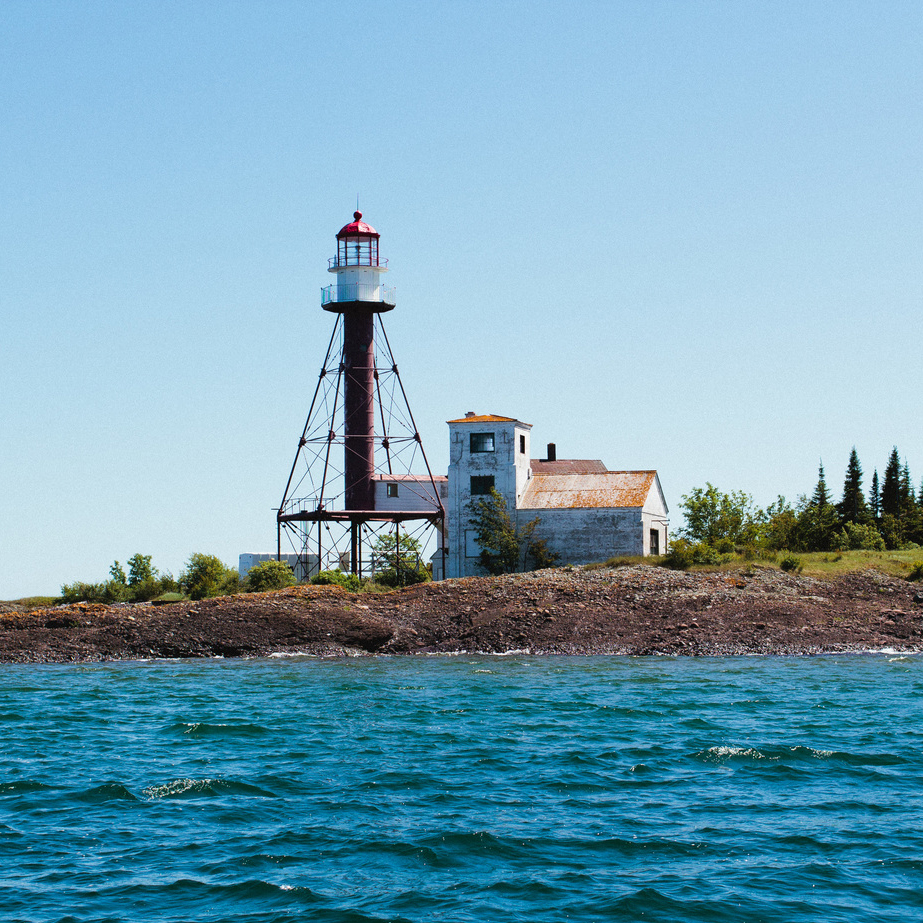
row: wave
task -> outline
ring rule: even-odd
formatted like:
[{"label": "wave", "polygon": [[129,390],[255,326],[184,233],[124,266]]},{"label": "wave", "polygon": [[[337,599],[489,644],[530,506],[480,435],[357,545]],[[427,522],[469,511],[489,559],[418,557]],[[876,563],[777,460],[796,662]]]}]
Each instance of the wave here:
[{"label": "wave", "polygon": [[726,745],[719,745],[695,752],[692,757],[702,762],[717,764],[742,763],[784,763],[833,762],[857,768],[900,766],[906,762],[906,757],[898,754],[884,753],[856,753],[814,748],[802,745],[791,746],[771,745],[760,747],[746,747]]},{"label": "wave", "polygon": [[0,783],[0,796],[4,796],[15,795],[32,792],[54,790],[56,787],[44,783],[33,780],[24,780],[12,782]]},{"label": "wave", "polygon": [[75,796],[80,800],[92,803],[102,803],[112,801],[139,801],[130,790],[120,783],[116,782],[107,782],[81,792]]},{"label": "wave", "polygon": [[226,795],[241,795],[249,797],[270,798],[277,797],[272,793],[252,784],[218,778],[193,779],[189,778],[182,778],[163,784],[146,787],[142,792],[151,800],[192,798],[201,797],[222,797]]},{"label": "wave", "polygon": [[244,722],[209,723],[205,722],[178,722],[168,726],[167,731],[178,732],[184,735],[194,737],[245,737],[256,736],[270,733],[269,729],[260,725]]}]

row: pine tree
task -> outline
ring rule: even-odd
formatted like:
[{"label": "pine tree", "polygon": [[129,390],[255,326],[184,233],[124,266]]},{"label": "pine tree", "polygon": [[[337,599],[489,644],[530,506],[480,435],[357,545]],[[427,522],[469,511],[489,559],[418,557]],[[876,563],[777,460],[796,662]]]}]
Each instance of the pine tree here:
[{"label": "pine tree", "polygon": [[901,471],[899,492],[900,498],[900,506],[902,514],[906,514],[910,512],[916,504],[916,499],[910,475],[908,463],[905,461]]},{"label": "pine tree", "polygon": [[917,497],[912,482],[908,465],[905,461],[901,474],[900,486],[901,508],[900,524],[903,537],[905,542],[913,542],[919,544],[923,538],[923,513],[917,502]]},{"label": "pine tree", "polygon": [[881,516],[890,515],[896,518],[900,517],[901,507],[900,483],[901,479],[901,466],[898,451],[894,446],[888,462],[881,491],[880,510]]},{"label": "pine tree", "polygon": [[829,496],[825,480],[825,474],[822,460],[819,466],[818,481],[811,499],[810,504],[822,510],[829,502]]},{"label": "pine tree", "polygon": [[861,488],[862,476],[861,467],[855,447],[853,446],[849,459],[845,480],[842,500],[837,508],[842,522],[868,522],[870,516],[864,495]]},{"label": "pine tree", "polygon": [[881,511],[880,487],[877,467],[874,471],[870,489],[869,504],[873,518],[877,521],[880,519]]}]

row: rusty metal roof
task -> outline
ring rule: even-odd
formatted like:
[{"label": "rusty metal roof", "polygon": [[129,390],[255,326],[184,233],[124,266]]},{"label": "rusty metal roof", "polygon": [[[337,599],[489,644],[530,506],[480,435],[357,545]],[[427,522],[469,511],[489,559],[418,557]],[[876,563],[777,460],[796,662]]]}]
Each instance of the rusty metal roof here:
[{"label": "rusty metal roof", "polygon": [[[508,422],[521,423],[518,419],[491,414],[473,415],[447,421],[448,424],[457,423],[495,423]],[[530,424],[522,424],[528,426]]]},{"label": "rusty metal roof", "polygon": [[362,213],[357,210],[354,214],[354,221],[344,226],[336,235],[337,239],[356,236],[379,238],[379,233],[372,227],[366,223],[361,221]]},{"label": "rusty metal roof", "polygon": [[530,464],[535,475],[564,475],[573,474],[577,475],[592,474],[605,474],[608,470],[602,460],[561,459],[552,461],[537,459],[531,459]]},{"label": "rusty metal roof", "polygon": [[518,508],[531,509],[631,508],[642,508],[655,482],[656,471],[622,471],[590,474],[535,474],[530,481]]}]

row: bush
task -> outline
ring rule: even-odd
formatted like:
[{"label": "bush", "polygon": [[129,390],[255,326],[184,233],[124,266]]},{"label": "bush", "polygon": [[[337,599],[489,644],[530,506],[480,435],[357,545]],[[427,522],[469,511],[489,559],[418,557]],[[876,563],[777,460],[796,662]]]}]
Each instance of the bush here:
[{"label": "bush", "polygon": [[530,542],[527,555],[531,563],[532,569],[537,570],[555,567],[558,563],[560,559],[560,554],[552,551],[548,548],[547,540],[543,539],[538,539]]},{"label": "bush", "polygon": [[851,550],[866,550],[885,551],[885,541],[874,525],[855,522],[847,522],[837,536],[835,542],[836,550],[844,551]]},{"label": "bush", "polygon": [[717,549],[706,543],[702,542],[694,543],[679,537],[672,542],[669,552],[660,559],[659,566],[665,567],[676,570],[685,570],[694,565],[704,566],[721,564],[724,559]]},{"label": "bush", "polygon": [[267,560],[257,564],[251,568],[247,575],[246,582],[246,592],[263,592],[282,588],[294,585],[297,581],[291,568],[286,562],[277,560]]},{"label": "bush", "polygon": [[382,586],[393,588],[415,585],[431,581],[432,577],[428,569],[422,563],[418,565],[404,566],[397,568],[392,567],[375,573],[375,582]]},{"label": "bush", "polygon": [[915,582],[923,580],[923,561],[919,561],[914,563],[907,579]]},{"label": "bush", "polygon": [[320,572],[310,579],[311,585],[335,585],[340,586],[351,592],[356,592],[362,588],[362,582],[357,575],[336,570],[329,570]]},{"label": "bush", "polygon": [[61,600],[66,603],[73,603],[82,601],[95,602],[106,602],[107,584],[91,584],[77,581],[70,585],[61,585]]},{"label": "bush", "polygon": [[789,554],[783,557],[780,562],[780,567],[783,571],[788,572],[800,573],[803,567],[801,559],[794,555]]},{"label": "bush", "polygon": [[224,565],[216,556],[194,553],[189,558],[186,569],[180,577],[179,584],[182,590],[191,598],[195,600],[211,597],[234,594],[239,591],[239,577],[237,571]]},{"label": "bush", "polygon": [[667,568],[677,570],[687,570],[693,563],[690,544],[678,539],[673,542],[668,553],[661,558],[660,565]]}]

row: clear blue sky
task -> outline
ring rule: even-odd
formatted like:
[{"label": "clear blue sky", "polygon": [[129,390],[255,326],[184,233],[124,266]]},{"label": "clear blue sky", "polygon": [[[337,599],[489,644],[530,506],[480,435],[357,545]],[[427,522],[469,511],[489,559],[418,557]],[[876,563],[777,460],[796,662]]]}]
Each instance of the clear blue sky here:
[{"label": "clear blue sky", "polygon": [[921,313],[923,302],[923,5],[917,2],[354,2],[5,2],[0,5],[0,305],[3,317],[0,430],[0,599],[58,591],[62,582],[105,580],[110,562],[142,551],[176,575],[192,551],[212,552],[234,566],[240,552],[273,550],[278,506],[331,326],[318,301],[337,229],[351,217],[357,193],[366,219],[379,230],[399,300],[387,327],[434,470],[447,468],[447,420],[470,410],[514,416],[533,424],[534,445],[556,441],[559,457],[600,457],[612,468],[658,468],[676,526],[681,496],[706,482],[750,492],[759,503],[812,491],[820,457],[836,493],[854,444],[869,480],[896,443],[918,486],[923,472]]}]

